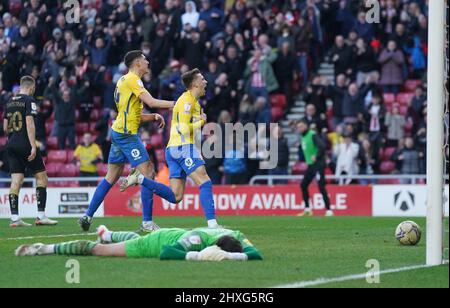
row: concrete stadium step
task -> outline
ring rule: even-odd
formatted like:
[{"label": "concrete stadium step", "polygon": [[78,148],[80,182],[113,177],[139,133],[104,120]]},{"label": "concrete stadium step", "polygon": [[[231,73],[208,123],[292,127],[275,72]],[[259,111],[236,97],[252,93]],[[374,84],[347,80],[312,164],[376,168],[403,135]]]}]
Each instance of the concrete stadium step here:
[{"label": "concrete stadium step", "polygon": [[291,109],[291,113],[299,113],[304,114],[305,110],[305,107],[303,106],[299,107],[295,107]]},{"label": "concrete stadium step", "polygon": [[294,121],[302,119],[305,116],[302,114],[288,114],[287,117],[288,120],[294,120]]}]

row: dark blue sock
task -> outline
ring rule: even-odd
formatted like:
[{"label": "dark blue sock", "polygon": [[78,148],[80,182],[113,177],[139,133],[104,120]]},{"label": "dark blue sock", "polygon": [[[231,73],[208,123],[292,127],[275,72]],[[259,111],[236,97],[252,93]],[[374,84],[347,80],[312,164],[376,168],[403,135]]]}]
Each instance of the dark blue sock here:
[{"label": "dark blue sock", "polygon": [[143,217],[143,221],[152,221],[153,203],[153,192],[144,186],[141,186],[141,197],[142,207]]},{"label": "dark blue sock", "polygon": [[149,179],[145,178],[144,179],[141,185],[147,188],[155,194],[168,201],[173,204],[177,203],[176,198],[173,192],[170,187],[166,186],[165,185]]},{"label": "dark blue sock", "polygon": [[199,188],[200,192],[200,199],[201,205],[204,211],[207,220],[215,219],[216,218],[215,213],[215,209],[213,197],[212,187],[212,183],[213,182],[209,181],[200,186]]},{"label": "dark blue sock", "polygon": [[92,217],[93,217],[95,213],[109,191],[112,186],[111,184],[104,179],[102,181],[97,188],[91,201],[88,209],[86,213],[87,216]]}]

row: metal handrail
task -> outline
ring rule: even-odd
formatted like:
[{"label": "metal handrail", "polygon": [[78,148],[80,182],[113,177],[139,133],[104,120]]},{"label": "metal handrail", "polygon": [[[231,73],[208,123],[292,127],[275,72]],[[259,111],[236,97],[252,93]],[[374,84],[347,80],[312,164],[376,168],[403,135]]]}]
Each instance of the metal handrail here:
[{"label": "metal handrail", "polygon": [[[410,180],[413,185],[419,181],[417,180],[426,180],[426,175],[422,174],[405,175],[403,174],[397,174],[395,175],[344,175],[340,176],[332,175],[326,175],[325,178],[327,180],[345,180],[349,179],[356,180],[366,180],[370,181],[383,180]],[[273,185],[275,180],[302,180],[304,177],[304,175],[260,175],[252,177],[249,184],[254,186],[257,181],[265,181],[269,185]],[[448,175],[446,177],[448,180]]]}]

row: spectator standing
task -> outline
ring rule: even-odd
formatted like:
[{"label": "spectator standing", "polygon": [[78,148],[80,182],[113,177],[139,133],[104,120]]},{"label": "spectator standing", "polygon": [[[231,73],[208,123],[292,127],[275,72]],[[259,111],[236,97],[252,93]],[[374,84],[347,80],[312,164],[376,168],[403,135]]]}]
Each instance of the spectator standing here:
[{"label": "spectator standing", "polygon": [[343,142],[336,147],[334,154],[337,160],[335,174],[337,178],[343,175],[350,176],[344,180],[345,179],[339,179],[339,184],[342,185],[344,184],[347,185],[351,184],[353,180],[352,181],[351,175],[357,175],[359,172],[358,162],[357,160],[359,153],[359,146],[357,143],[353,142],[352,137],[348,134],[344,134],[343,138]]},{"label": "spectator standing", "polygon": [[387,112],[385,119],[385,124],[387,127],[387,145],[393,147],[397,146],[399,140],[404,138],[405,132],[406,119],[405,116],[400,114],[398,106],[394,106],[392,109],[392,112]]},{"label": "spectator standing", "polygon": [[385,93],[392,93],[396,94],[399,92],[399,88],[403,83],[404,80],[403,75],[403,68],[405,64],[405,60],[402,51],[397,48],[397,43],[391,39],[388,44],[386,48],[382,51],[378,59],[381,66],[381,76],[380,85],[382,85]]},{"label": "spectator standing", "polygon": [[[102,153],[100,147],[92,141],[92,135],[89,133],[84,133],[82,144],[78,145],[74,153],[74,160],[79,161],[80,173],[80,177],[97,177],[98,173],[97,164],[103,161]],[[82,186],[95,186],[98,184],[95,182],[81,182]]]},{"label": "spectator standing", "polygon": [[59,90],[56,87],[54,79],[50,77],[49,85],[55,110],[55,118],[57,122],[58,128],[57,126],[58,145],[61,150],[66,149],[66,140],[69,140],[70,149],[75,149],[75,114],[76,104],[75,99],[68,88],[64,89],[62,95],[61,95]]}]

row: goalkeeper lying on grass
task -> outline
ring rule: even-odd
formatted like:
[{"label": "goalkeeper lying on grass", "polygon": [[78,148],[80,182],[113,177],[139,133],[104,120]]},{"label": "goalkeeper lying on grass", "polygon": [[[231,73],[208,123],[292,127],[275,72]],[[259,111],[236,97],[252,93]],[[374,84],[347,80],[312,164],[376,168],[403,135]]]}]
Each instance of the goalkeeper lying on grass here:
[{"label": "goalkeeper lying on grass", "polygon": [[221,229],[199,228],[190,230],[175,228],[164,228],[142,237],[132,232],[110,232],[105,226],[101,226],[97,229],[98,237],[98,242],[86,241],[82,240],[51,245],[46,245],[39,243],[31,245],[22,245],[15,250],[15,256],[58,255],[76,255],[110,257],[149,258],[159,258],[163,260],[215,261],[232,260],[242,261],[251,260],[262,260],[261,254],[240,231]]}]

